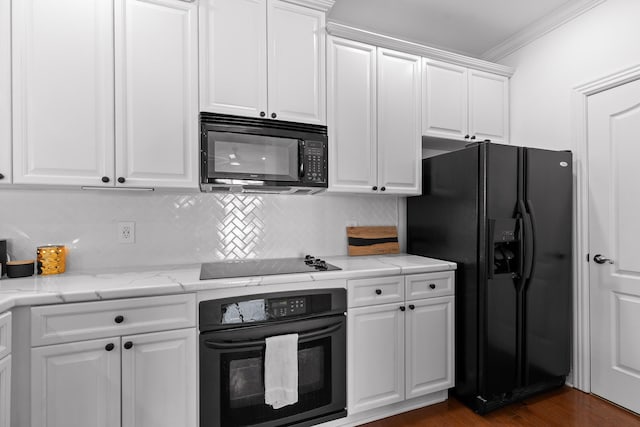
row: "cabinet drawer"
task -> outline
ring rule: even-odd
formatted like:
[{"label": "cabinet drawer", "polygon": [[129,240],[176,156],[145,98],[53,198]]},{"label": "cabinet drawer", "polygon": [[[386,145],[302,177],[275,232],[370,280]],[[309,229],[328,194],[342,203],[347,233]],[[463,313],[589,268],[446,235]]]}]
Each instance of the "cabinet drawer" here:
[{"label": "cabinet drawer", "polygon": [[191,294],[177,295],[71,304],[63,304],[31,308],[31,326],[32,346],[37,346],[122,335],[191,327],[195,327],[195,295]]},{"label": "cabinet drawer", "polygon": [[11,327],[12,329],[11,320],[11,313],[7,311],[7,313],[0,315],[0,359],[7,355],[11,352]]},{"label": "cabinet drawer", "polygon": [[407,300],[411,300],[434,297],[452,295],[454,294],[454,271],[443,271],[441,272],[427,273],[423,274],[409,275],[405,277],[406,283],[406,296]]},{"label": "cabinet drawer", "polygon": [[404,280],[403,276],[386,277],[365,279],[348,280],[347,288],[348,298],[348,307],[354,307],[399,302],[404,301]]}]

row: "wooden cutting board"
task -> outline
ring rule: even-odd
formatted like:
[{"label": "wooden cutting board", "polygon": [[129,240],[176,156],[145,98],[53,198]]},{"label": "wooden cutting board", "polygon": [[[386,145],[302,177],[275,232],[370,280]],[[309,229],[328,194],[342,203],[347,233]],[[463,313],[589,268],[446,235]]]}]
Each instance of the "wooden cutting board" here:
[{"label": "wooden cutting board", "polygon": [[400,253],[396,226],[362,226],[360,227],[347,227],[348,247],[348,254],[351,256]]}]

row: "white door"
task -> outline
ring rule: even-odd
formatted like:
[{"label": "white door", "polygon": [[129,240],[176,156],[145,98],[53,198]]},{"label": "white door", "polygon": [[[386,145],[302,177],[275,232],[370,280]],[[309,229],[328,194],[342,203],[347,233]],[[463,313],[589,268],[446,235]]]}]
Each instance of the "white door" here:
[{"label": "white door", "polygon": [[120,338],[113,338],[33,348],[31,352],[31,419],[33,427],[112,427],[120,425]]},{"label": "white door", "polygon": [[200,103],[202,111],[257,117],[265,117],[267,108],[267,83],[266,0],[201,0],[200,5]]},{"label": "white door", "polygon": [[195,329],[183,329],[178,330],[122,337],[122,427],[197,427],[196,384],[196,340]]},{"label": "white door", "polygon": [[468,73],[469,101],[469,128],[470,140],[481,141],[488,139],[496,143],[508,143],[509,137],[509,81],[507,77],[470,69]]},{"label": "white door", "polygon": [[348,407],[351,414],[402,401],[404,397],[405,380],[404,363],[404,313],[399,309],[404,303],[397,303],[350,309],[348,313],[348,334],[349,338],[348,359]]},{"label": "white door", "polygon": [[268,42],[268,117],[281,120],[321,124],[326,123],[325,54],[325,16],[324,12],[277,0],[268,0],[267,20]]},{"label": "white door", "polygon": [[430,59],[423,58],[423,78],[422,87],[423,91],[422,102],[422,135],[444,138],[451,138],[463,141],[468,134],[468,89],[467,68]]},{"label": "white door", "polygon": [[454,297],[444,297],[407,301],[406,322],[406,399],[416,397],[438,391],[445,390],[454,386],[453,359],[453,305]]},{"label": "white door", "polygon": [[10,43],[11,37],[11,25],[10,0],[0,0],[0,185],[11,183],[12,175],[11,136],[11,47]]},{"label": "white door", "polygon": [[11,355],[0,359],[0,427],[11,427],[10,421],[11,407]]},{"label": "white door", "polygon": [[376,75],[376,47],[352,41],[330,37],[328,43],[328,105],[329,159],[329,191],[355,192],[372,193],[377,184],[377,157],[376,126],[377,122]]},{"label": "white door", "polygon": [[[12,2],[13,105],[13,177],[15,183],[87,185],[113,185],[111,180],[114,172],[114,74],[113,51],[113,0],[21,0]],[[103,177],[111,182],[103,183]]]},{"label": "white door", "polygon": [[186,187],[195,189],[198,184],[198,148],[197,27],[197,4],[176,0],[115,0],[116,155],[116,186]]},{"label": "white door", "polygon": [[421,166],[421,57],[378,47],[377,67],[378,125],[377,129],[378,141],[378,190],[383,193],[404,194],[421,194]]},{"label": "white door", "polygon": [[[640,79],[588,97],[589,197],[589,248],[591,259],[589,264],[590,292],[591,358],[591,392],[640,414],[640,220],[640,169],[637,164],[640,157],[640,145],[637,140],[640,133]],[[600,263],[595,262],[598,255]]]}]

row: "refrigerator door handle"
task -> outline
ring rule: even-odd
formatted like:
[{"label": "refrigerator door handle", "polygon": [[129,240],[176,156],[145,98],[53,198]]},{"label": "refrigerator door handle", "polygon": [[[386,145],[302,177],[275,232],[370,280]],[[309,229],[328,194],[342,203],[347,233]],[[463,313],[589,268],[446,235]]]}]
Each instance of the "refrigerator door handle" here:
[{"label": "refrigerator door handle", "polygon": [[530,245],[529,254],[530,264],[529,269],[525,272],[526,274],[525,278],[529,279],[533,276],[535,268],[536,256],[536,219],[533,205],[531,200],[527,200],[526,204],[527,210],[527,214],[529,218],[530,227],[529,236]]},{"label": "refrigerator door handle", "polygon": [[533,223],[530,215],[525,206],[525,202],[519,199],[518,203],[524,226],[522,234],[523,250],[523,274],[522,276],[525,281],[530,278],[533,270],[534,252],[534,248]]}]

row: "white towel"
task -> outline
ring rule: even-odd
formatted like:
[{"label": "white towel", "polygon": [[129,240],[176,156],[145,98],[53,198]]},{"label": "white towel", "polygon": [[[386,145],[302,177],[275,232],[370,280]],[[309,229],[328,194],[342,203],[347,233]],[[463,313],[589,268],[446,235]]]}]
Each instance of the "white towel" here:
[{"label": "white towel", "polygon": [[276,410],[288,405],[295,404],[298,400],[298,334],[289,334],[265,338],[266,340],[264,382],[265,386],[265,403],[272,406]]}]

